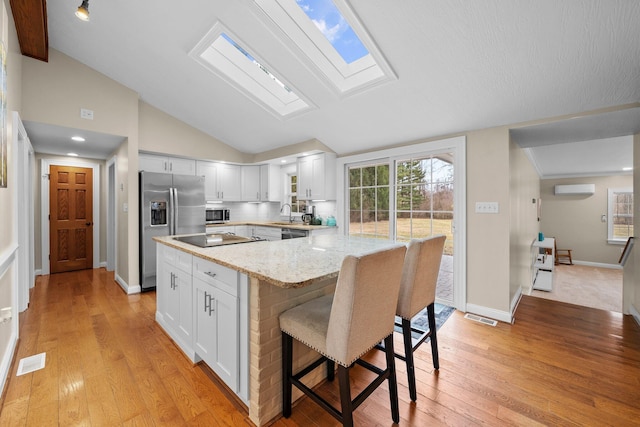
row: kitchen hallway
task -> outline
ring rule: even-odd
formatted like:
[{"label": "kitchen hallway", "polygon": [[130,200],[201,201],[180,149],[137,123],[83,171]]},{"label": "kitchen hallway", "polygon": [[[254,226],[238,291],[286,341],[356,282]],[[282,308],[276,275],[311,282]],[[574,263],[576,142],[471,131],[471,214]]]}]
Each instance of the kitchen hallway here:
[{"label": "kitchen hallway", "polygon": [[[192,365],[172,343],[155,322],[155,292],[127,296],[103,268],[39,277],[31,295],[31,307],[20,315],[21,336],[0,412],[0,425],[13,426],[104,425],[233,426],[250,425],[247,412],[212,381],[208,370]],[[409,401],[404,364],[397,360],[401,426],[445,425],[528,425],[601,424],[630,425],[640,419],[640,327],[629,316],[525,296],[521,300],[514,325],[501,323],[493,327],[466,320],[461,312],[454,312],[438,332],[440,371],[435,373],[431,364],[430,346],[424,344],[417,352],[418,401]],[[391,425],[387,389],[383,385],[355,413],[356,426]],[[307,398],[294,405],[292,418],[276,420],[274,426],[332,426],[338,423]],[[41,352],[47,352],[45,368],[19,377],[15,375],[19,359]],[[336,397],[336,382],[320,385],[328,400]],[[354,393],[368,373],[355,368]],[[382,362],[383,354],[374,350],[366,356],[369,361]]]}]

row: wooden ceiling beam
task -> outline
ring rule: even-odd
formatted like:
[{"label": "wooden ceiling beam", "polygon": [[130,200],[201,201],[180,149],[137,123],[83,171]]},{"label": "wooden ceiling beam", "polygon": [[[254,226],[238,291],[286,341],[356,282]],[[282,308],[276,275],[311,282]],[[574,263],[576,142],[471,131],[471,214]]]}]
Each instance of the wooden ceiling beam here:
[{"label": "wooden ceiling beam", "polygon": [[43,61],[48,63],[48,36],[46,0],[10,0],[10,3],[14,19],[21,51],[23,55]]}]

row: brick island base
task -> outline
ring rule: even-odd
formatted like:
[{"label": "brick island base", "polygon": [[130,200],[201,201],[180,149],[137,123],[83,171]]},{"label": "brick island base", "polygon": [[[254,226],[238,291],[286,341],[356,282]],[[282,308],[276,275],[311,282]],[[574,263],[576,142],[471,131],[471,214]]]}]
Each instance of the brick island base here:
[{"label": "brick island base", "polygon": [[[315,298],[334,292],[336,282],[335,278],[330,279],[299,288],[283,288],[255,278],[250,278],[250,318],[249,347],[250,351],[249,366],[250,383],[249,388],[249,417],[256,426],[260,427],[281,416],[282,412],[281,335],[278,318],[281,313],[293,307]],[[294,341],[294,372],[319,357],[317,353]],[[324,364],[308,377],[307,385],[315,385],[325,378]],[[301,392],[294,387],[293,401],[302,396]]]}]

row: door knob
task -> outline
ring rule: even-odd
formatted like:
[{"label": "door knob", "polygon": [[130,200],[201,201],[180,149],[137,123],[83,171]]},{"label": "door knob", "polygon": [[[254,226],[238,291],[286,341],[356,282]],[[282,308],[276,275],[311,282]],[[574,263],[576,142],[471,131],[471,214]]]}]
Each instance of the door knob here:
[{"label": "door knob", "polygon": [[86,222],[86,226],[91,226],[91,222]]}]

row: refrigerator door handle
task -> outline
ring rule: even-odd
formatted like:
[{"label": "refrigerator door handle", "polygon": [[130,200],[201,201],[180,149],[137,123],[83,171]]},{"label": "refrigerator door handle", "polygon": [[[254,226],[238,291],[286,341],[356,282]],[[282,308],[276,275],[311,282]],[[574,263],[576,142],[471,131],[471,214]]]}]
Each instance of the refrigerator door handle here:
[{"label": "refrigerator door handle", "polygon": [[169,223],[169,235],[174,235],[175,233],[175,205],[174,188],[170,186],[169,191],[169,215],[170,220]]},{"label": "refrigerator door handle", "polygon": [[174,227],[172,235],[173,234],[177,234],[177,225],[179,224],[178,219],[179,221],[178,214],[179,209],[178,198],[178,189],[174,187],[173,190],[174,198],[174,202],[173,206],[174,214],[173,219],[174,217]]}]

